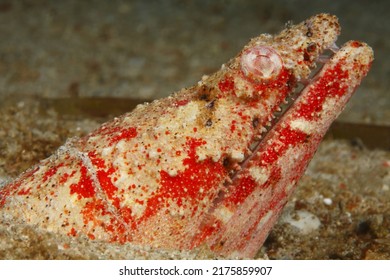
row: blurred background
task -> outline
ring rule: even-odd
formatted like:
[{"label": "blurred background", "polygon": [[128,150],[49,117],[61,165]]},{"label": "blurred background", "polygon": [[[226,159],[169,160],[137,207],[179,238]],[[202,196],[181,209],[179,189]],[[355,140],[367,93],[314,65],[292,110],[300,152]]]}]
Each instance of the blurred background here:
[{"label": "blurred background", "polygon": [[390,81],[390,65],[388,57],[390,48],[389,30],[390,24],[389,1],[363,1],[259,0],[241,1],[237,0],[193,1],[186,0],[144,1],[128,1],[120,0],[106,1],[90,0],[86,1],[72,0],[68,1],[28,0],[22,1],[0,0],[0,102],[12,96],[18,96],[22,101],[24,96],[55,97],[125,97],[151,99],[163,97],[181,88],[196,83],[202,75],[210,73],[218,69],[220,65],[236,54],[249,39],[262,33],[275,33],[280,31],[288,20],[297,23],[316,13],[326,12],[338,15],[342,28],[342,34],[338,41],[338,46],[351,39],[362,40],[372,46],[375,52],[375,60],[372,70],[349,104],[341,119],[352,122],[383,124],[390,124],[390,100],[388,92]]}]

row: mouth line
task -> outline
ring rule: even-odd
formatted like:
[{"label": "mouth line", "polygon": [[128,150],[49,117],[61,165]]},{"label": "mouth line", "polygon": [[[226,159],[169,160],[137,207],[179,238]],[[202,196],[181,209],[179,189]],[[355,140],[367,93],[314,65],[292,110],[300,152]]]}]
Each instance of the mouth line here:
[{"label": "mouth line", "polygon": [[249,153],[242,162],[233,164],[229,173],[229,177],[224,186],[228,189],[238,177],[241,172],[246,169],[247,166],[256,155],[260,148],[265,138],[266,139],[268,134],[272,133],[275,126],[279,123],[282,118],[290,109],[297,99],[307,87],[318,79],[318,76],[324,66],[334,55],[339,49],[334,42],[332,46],[324,50],[318,57],[316,61],[316,67],[313,68],[308,78],[304,80],[298,80],[297,85],[286,98],[283,104],[278,105],[277,109],[272,112],[271,117],[273,119],[264,125],[260,125],[257,130],[260,132],[248,146]]}]

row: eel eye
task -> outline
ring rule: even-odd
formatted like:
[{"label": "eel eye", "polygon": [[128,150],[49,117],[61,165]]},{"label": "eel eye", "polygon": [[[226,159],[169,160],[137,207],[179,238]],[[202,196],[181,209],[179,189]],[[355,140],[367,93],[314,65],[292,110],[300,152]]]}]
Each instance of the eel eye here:
[{"label": "eel eye", "polygon": [[283,66],[282,60],[276,51],[272,48],[265,46],[254,46],[244,51],[241,57],[241,68],[245,76],[256,81],[267,80],[277,77],[281,71]]}]

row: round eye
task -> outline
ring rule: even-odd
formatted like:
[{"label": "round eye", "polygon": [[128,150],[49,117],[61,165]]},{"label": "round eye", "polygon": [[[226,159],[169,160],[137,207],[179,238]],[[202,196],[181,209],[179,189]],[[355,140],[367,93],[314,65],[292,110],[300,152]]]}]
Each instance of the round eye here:
[{"label": "round eye", "polygon": [[254,46],[244,51],[241,57],[241,67],[244,74],[247,77],[257,81],[271,79],[279,75],[282,69],[283,65],[281,58],[275,50],[269,47],[265,46]]}]

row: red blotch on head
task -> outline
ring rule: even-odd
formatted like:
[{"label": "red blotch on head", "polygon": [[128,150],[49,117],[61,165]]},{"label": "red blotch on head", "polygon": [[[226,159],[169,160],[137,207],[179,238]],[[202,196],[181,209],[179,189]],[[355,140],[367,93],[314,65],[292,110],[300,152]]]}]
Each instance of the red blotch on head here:
[{"label": "red blotch on head", "polygon": [[64,163],[62,163],[58,165],[51,168],[47,171],[44,173],[43,178],[43,182],[45,182],[54,175],[55,175],[60,167],[64,166]]},{"label": "red blotch on head", "polygon": [[117,133],[117,135],[113,136],[110,141],[110,145],[114,143],[116,143],[123,139],[128,140],[136,137],[137,135],[137,131],[135,127],[130,127],[130,128],[119,130]]},{"label": "red blotch on head", "polygon": [[74,238],[77,234],[77,230],[76,232],[75,228],[71,228],[70,233],[69,231],[67,235],[69,236],[73,236]]},{"label": "red blotch on head", "polygon": [[93,182],[90,177],[90,176],[86,167],[80,163],[80,173],[81,173],[79,181],[77,184],[72,184],[70,187],[70,195],[77,194],[78,199],[85,198],[89,198],[94,196],[95,194],[95,188]]},{"label": "red blotch on head", "polygon": [[277,142],[267,146],[263,152],[261,158],[261,163],[260,161],[261,166],[268,166],[278,160],[286,151],[289,147],[293,147],[299,143],[302,143],[306,141],[308,136],[307,134],[301,131],[291,129],[290,125],[282,128],[278,131],[279,135]]},{"label": "red blotch on head", "polygon": [[226,76],[228,77],[226,77],[218,83],[218,86],[221,92],[226,93],[234,93],[234,82],[233,78]]},{"label": "red blotch on head", "polygon": [[189,102],[189,100],[185,99],[183,100],[179,100],[174,103],[174,106],[177,107],[184,106],[188,104]]}]

